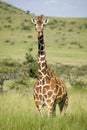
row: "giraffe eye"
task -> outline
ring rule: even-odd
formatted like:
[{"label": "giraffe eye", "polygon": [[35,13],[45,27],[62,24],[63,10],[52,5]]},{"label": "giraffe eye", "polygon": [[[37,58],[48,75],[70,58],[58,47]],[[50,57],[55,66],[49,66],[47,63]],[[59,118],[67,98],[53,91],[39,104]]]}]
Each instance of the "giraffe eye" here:
[{"label": "giraffe eye", "polygon": [[37,29],[37,25],[35,24],[34,23],[35,27],[35,31]]},{"label": "giraffe eye", "polygon": [[46,24],[43,24],[43,28],[45,25]]}]

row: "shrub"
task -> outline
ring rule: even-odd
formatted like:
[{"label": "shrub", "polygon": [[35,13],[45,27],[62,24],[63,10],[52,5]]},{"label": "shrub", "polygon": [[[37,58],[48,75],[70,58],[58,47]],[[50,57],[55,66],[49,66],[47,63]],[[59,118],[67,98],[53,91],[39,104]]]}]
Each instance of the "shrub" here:
[{"label": "shrub", "polygon": [[29,88],[28,79],[25,77],[20,77],[16,79],[15,79],[13,83],[9,86],[11,88],[9,89],[22,90],[26,90],[24,89]]},{"label": "shrub", "polygon": [[84,23],[84,28],[87,29],[87,23]]},{"label": "shrub", "polygon": [[24,41],[24,43],[27,43],[27,41]]},{"label": "shrub", "polygon": [[29,22],[29,20],[27,19],[25,19],[24,22]]},{"label": "shrub", "polygon": [[18,62],[11,58],[7,58],[3,60],[2,63],[3,65],[11,67],[16,67],[21,65],[18,63]]},{"label": "shrub", "polygon": [[31,27],[29,25],[25,25],[23,22],[21,25],[22,26],[22,30],[31,30]]},{"label": "shrub", "polygon": [[31,87],[32,85],[30,85],[30,82],[29,78],[31,77],[36,78],[37,76],[37,65],[36,61],[31,54],[31,53],[33,49],[31,47],[26,54],[26,59],[24,63],[22,64],[21,64],[18,62],[10,58],[6,59],[5,59],[1,62],[0,63],[0,83],[1,87],[0,88],[3,88],[4,81],[7,80],[14,82],[10,84],[12,85],[9,86],[10,89],[14,89],[15,88],[16,90],[20,90],[24,88],[24,89],[29,88],[29,84]]},{"label": "shrub", "polygon": [[68,32],[73,32],[73,30],[72,29],[68,29]]},{"label": "shrub", "polygon": [[33,38],[32,35],[28,35],[28,38]]},{"label": "shrub", "polygon": [[71,25],[75,25],[77,23],[75,21],[71,21]]},{"label": "shrub", "polygon": [[5,40],[6,43],[10,43],[10,40]]},{"label": "shrub", "polygon": [[65,22],[63,22],[62,24],[61,22],[61,26],[66,26]]},{"label": "shrub", "polygon": [[32,50],[32,48],[30,48],[26,54],[26,59],[24,63],[24,65],[26,65],[29,76],[35,78],[37,77],[37,68],[38,70],[37,66],[37,62],[36,61],[31,54]]},{"label": "shrub", "polygon": [[5,20],[10,20],[12,18],[9,16],[5,18],[7,19]]},{"label": "shrub", "polygon": [[77,46],[79,48],[84,48],[83,44],[82,46],[81,43],[76,42],[78,41],[74,41],[69,44],[72,45],[73,48],[73,45]]},{"label": "shrub", "polygon": [[12,40],[11,45],[14,45],[15,43],[15,41],[13,41]]},{"label": "shrub", "polygon": [[4,25],[5,28],[11,28],[11,25]]},{"label": "shrub", "polygon": [[8,58],[10,59],[5,59],[1,62],[0,63],[0,84],[2,84],[3,85],[5,80],[13,80],[18,77],[20,73],[19,74],[20,69],[19,69],[21,65],[17,62],[12,59]]},{"label": "shrub", "polygon": [[62,28],[59,28],[59,30],[62,30]]},{"label": "shrub", "polygon": [[78,88],[87,88],[87,80],[79,78],[77,78],[74,82],[74,86],[76,86]]},{"label": "shrub", "polygon": [[57,21],[56,18],[55,20],[54,18],[53,21],[56,25]]}]

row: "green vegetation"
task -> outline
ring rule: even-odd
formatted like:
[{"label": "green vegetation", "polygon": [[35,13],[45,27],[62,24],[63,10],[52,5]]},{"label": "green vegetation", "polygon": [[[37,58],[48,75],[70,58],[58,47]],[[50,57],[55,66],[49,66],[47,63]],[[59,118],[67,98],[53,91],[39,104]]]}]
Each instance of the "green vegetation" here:
[{"label": "green vegetation", "polygon": [[86,120],[87,106],[86,102],[87,96],[87,35],[87,18],[63,18],[49,17],[50,20],[48,25],[45,27],[44,34],[45,41],[46,47],[47,61],[48,65],[51,69],[56,75],[64,80],[68,88],[69,94],[69,104],[66,116],[60,116],[58,108],[57,109],[57,116],[52,118],[47,118],[46,116],[42,119],[39,114],[33,100],[33,88],[36,80],[37,74],[37,40],[36,33],[30,19],[33,17],[35,18],[36,16],[29,13],[16,8],[6,3],[0,2],[0,130],[47,130],[51,129],[56,130],[86,130],[87,128]]},{"label": "green vegetation", "polygon": [[21,94],[13,92],[13,91],[10,92],[5,94],[1,94],[0,97],[0,130],[37,130],[58,130],[64,129],[65,130],[86,130],[87,126],[87,122],[86,120],[87,116],[86,111],[87,113],[87,106],[86,102],[87,96],[86,92],[82,90],[82,91],[70,89],[69,92],[70,97],[69,102],[68,111],[67,109],[67,114],[66,116],[62,116],[59,114],[59,110],[57,105],[57,116],[55,117],[49,118],[45,116],[46,117],[42,118],[40,117],[36,107],[34,103],[32,95],[33,95],[31,91],[26,93],[21,93]]}]

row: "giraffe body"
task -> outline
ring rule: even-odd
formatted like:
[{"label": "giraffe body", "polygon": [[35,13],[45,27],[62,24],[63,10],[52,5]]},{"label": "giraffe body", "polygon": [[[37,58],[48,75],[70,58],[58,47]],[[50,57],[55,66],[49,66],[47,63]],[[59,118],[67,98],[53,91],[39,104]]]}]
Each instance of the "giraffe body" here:
[{"label": "giraffe body", "polygon": [[38,36],[38,77],[34,90],[34,99],[37,107],[42,117],[44,114],[44,109],[43,111],[44,106],[47,106],[48,108],[48,116],[52,115],[54,114],[55,116],[56,108],[56,104],[58,104],[60,109],[60,112],[64,111],[65,113],[66,111],[66,110],[68,103],[68,96],[66,87],[63,81],[55,76],[50,70],[47,66],[46,60],[45,49],[44,39],[43,32],[43,23],[46,24],[47,22],[47,20],[43,22],[42,17],[38,17],[37,21],[32,20],[33,23],[35,24]]}]

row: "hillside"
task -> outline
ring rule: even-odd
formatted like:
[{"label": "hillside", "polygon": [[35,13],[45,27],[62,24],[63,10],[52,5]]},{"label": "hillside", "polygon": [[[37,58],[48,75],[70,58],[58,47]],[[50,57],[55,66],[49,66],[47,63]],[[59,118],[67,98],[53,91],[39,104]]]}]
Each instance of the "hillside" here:
[{"label": "hillside", "polygon": [[[1,24],[0,29],[0,44],[1,48],[0,53],[0,58],[2,59],[7,57],[11,57],[16,59],[17,57],[20,58],[22,53],[20,53],[24,50],[22,57],[23,55],[24,57],[24,54],[25,50],[23,49],[25,45],[23,47],[23,43],[26,43],[26,40],[30,39],[28,37],[30,33],[31,27],[30,21],[31,17],[31,15],[29,15],[24,12],[23,11],[16,8],[8,4],[0,2],[0,26]],[[17,54],[18,52],[18,56]]]},{"label": "hillside", "polygon": [[[44,31],[45,39],[46,46],[47,60],[49,64],[52,63],[56,64],[57,63],[67,64],[82,65],[87,64],[87,18],[63,18],[49,17],[49,24],[46,26]],[[33,49],[32,53],[36,59],[37,49],[37,40],[36,33],[34,27],[31,22],[31,18],[36,16],[29,14],[8,4],[1,2],[0,3],[0,60],[4,59],[5,58],[12,58],[18,60],[23,61],[25,57],[25,53],[27,52],[28,48],[32,48]]]}]

